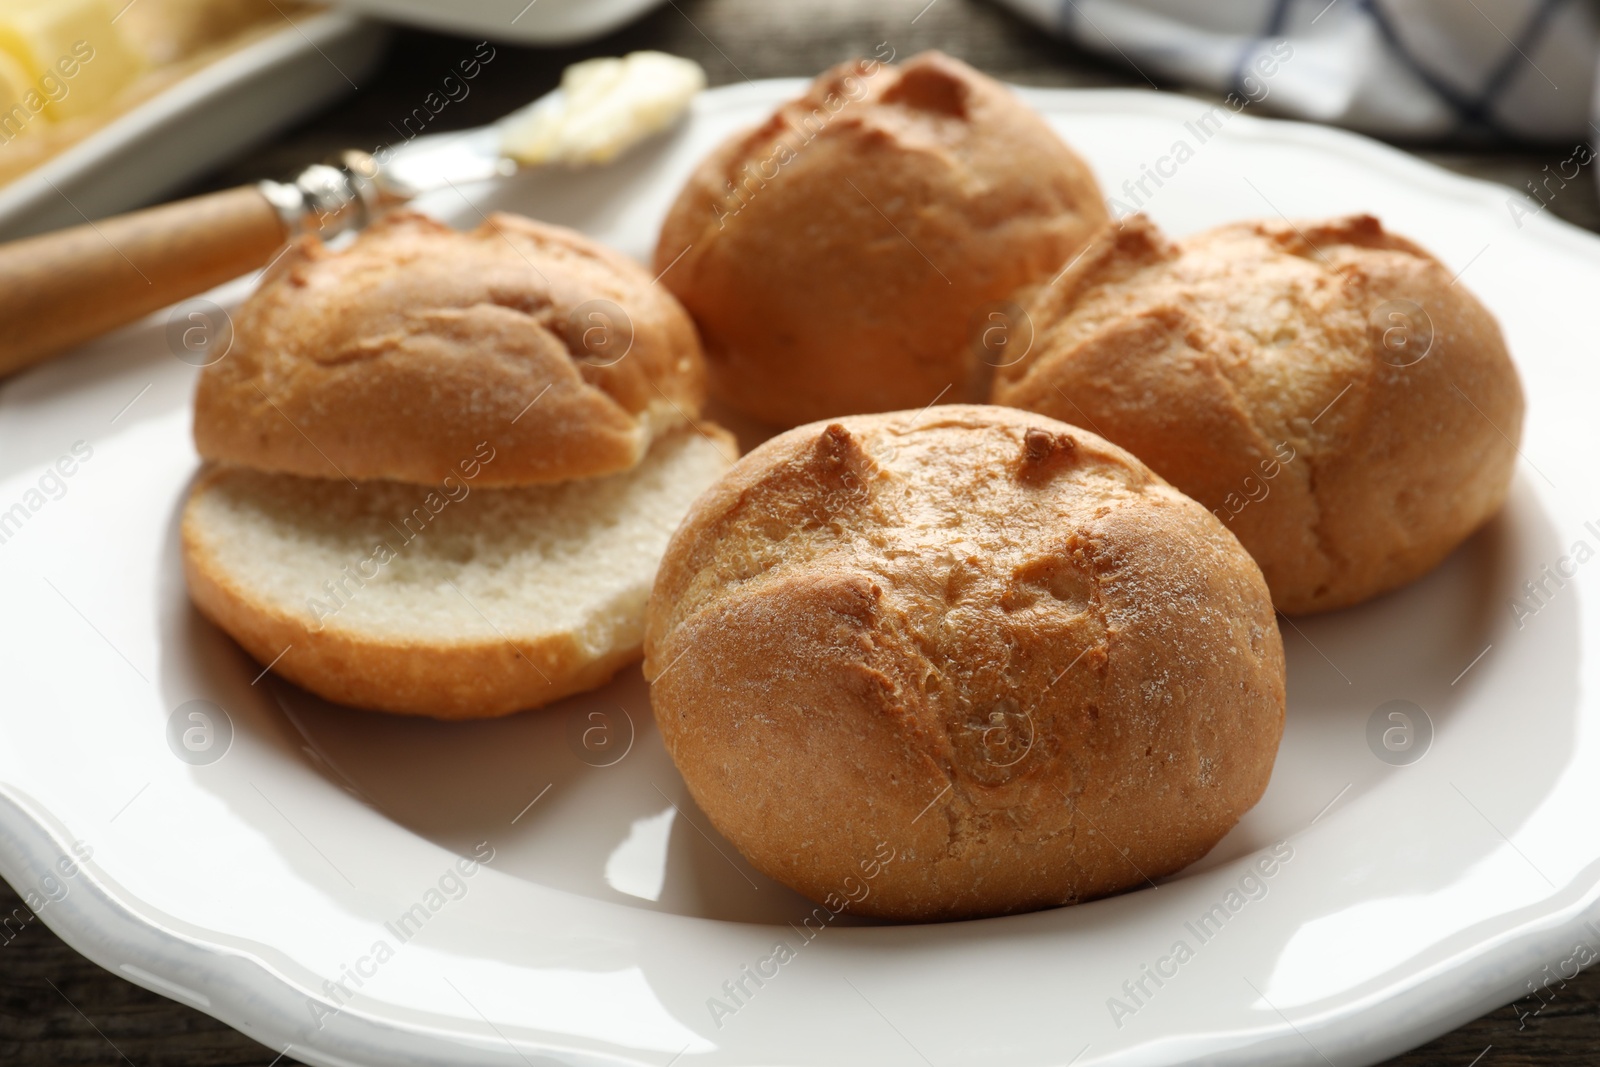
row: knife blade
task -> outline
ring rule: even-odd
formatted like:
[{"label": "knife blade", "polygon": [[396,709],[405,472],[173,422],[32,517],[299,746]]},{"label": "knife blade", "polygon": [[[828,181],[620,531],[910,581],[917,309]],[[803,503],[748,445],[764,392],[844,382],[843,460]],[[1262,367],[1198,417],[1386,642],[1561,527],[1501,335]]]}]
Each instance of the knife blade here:
[{"label": "knife blade", "polygon": [[437,188],[498,179],[529,167],[602,165],[678,120],[705,82],[704,72],[693,62],[661,53],[645,52],[577,63],[563,73],[560,88],[486,127],[424,136],[378,152],[346,151],[336,163],[309,166],[291,182],[266,181],[0,245],[0,375],[8,374],[268,263],[287,239],[313,232],[326,239],[363,227],[386,210]]}]

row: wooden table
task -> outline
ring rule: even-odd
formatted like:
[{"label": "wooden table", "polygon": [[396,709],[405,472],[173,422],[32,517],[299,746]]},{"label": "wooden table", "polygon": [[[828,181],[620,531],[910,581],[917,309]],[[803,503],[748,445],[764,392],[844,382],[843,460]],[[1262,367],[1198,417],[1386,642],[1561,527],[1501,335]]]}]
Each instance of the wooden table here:
[{"label": "wooden table", "polygon": [[[466,98],[444,110],[436,121],[439,130],[485,123],[555,86],[562,67],[580,58],[652,47],[692,57],[706,66],[713,84],[779,76],[805,76],[889,40],[902,57],[927,48],[939,48],[1005,80],[1030,85],[1149,88],[1134,70],[1054,40],[996,6],[974,0],[816,0],[792,5],[765,0],[677,0],[629,29],[582,48],[535,50],[501,46]],[[35,919],[0,946],[0,1064],[33,1067],[132,1064],[142,1067],[290,1066],[294,1063],[205,1015],[123,981],[77,955]],[[395,140],[397,126],[473,47],[469,40],[409,31],[400,34],[383,67],[351,98],[198,184],[193,192],[291,172],[347,146],[369,147]],[[1600,968],[1562,985],[1543,989],[1394,1060],[1390,1067],[1493,1067],[1593,1064],[1600,1055]],[[1554,144],[1542,148],[1420,147],[1416,154],[1457,171],[1521,188],[1546,166],[1568,158],[1572,145]],[[1550,211],[1589,229],[1600,230],[1600,198],[1589,174],[1561,189]],[[0,882],[0,915],[23,907],[13,891]]]}]

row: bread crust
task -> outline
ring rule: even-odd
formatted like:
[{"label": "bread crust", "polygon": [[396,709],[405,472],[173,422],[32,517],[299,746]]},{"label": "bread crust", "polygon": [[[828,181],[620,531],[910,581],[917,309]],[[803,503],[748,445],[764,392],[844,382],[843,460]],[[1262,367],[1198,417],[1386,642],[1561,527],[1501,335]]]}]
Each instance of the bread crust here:
[{"label": "bread crust", "polygon": [[1293,615],[1350,606],[1407,583],[1429,571],[1502,506],[1514,471],[1525,403],[1517,373],[1493,316],[1433,256],[1366,215],[1298,223],[1277,220],[1236,223],[1173,243],[1140,215],[1101,230],[1082,259],[1057,281],[1022,300],[1035,340],[1026,358],[999,371],[992,400],[1088,425],[1134,453],[1225,521],[1262,566],[1278,609]]},{"label": "bread crust", "polygon": [[944,401],[983,401],[995,358],[982,344],[987,318],[1019,285],[1052,275],[1108,216],[1091,169],[1042,120],[1000,84],[940,52],[925,52],[894,68],[869,60],[842,64],[819,76],[803,96],[782,106],[767,122],[722,144],[694,171],[666,218],[656,251],[656,270],[696,318],[706,344],[713,392],[732,407],[780,427],[842,414],[925,406],[941,396]]},{"label": "bread crust", "polygon": [[1079,428],[1013,409],[958,404],[926,411],[848,417],[796,428],[753,450],[698,500],[669,545],[650,600],[645,647],[652,704],[667,747],[701,809],[757,868],[819,901],[886,918],[932,920],[997,914],[1092,899],[1179,869],[1202,856],[1262,794],[1271,772],[1284,715],[1284,659],[1272,607],[1261,572],[1223,525],[1124,451]]},{"label": "bread crust", "polygon": [[704,394],[704,361],[693,324],[677,301],[635,263],[573,231],[498,212],[465,234],[415,212],[395,212],[377,221],[348,248],[334,252],[310,235],[292,245],[237,313],[232,349],[200,375],[193,430],[199,454],[210,460],[311,477],[393,480],[435,485],[486,439],[502,457],[485,475],[485,486],[538,484],[613,473],[637,464],[655,437],[698,417]]}]

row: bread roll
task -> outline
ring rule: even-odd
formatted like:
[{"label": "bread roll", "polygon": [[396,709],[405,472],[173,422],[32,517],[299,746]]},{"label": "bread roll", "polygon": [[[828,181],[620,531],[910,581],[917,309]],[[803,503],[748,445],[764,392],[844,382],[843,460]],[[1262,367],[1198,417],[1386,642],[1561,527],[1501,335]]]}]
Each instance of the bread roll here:
[{"label": "bread roll", "polygon": [[560,485],[507,489],[483,488],[502,457],[486,446],[436,488],[381,481],[360,484],[214,466],[201,475],[183,511],[182,559],[191,597],[201,612],[238,641],[257,661],[330,700],[363,708],[451,719],[499,716],[597,686],[640,654],[646,598],[667,539],[693,499],[724,471],[735,454],[730,437],[711,426],[662,437],[643,462],[621,474]]},{"label": "bread roll", "polygon": [[618,472],[639,463],[654,439],[698,416],[703,394],[703,362],[695,330],[683,309],[636,264],[573,231],[499,213],[463,234],[414,212],[382,218],[343,251],[329,250],[313,237],[304,238],[284,255],[237,314],[232,349],[202,374],[196,399],[195,440],[201,455],[212,460],[310,477],[393,480],[435,485],[487,439],[498,455],[480,484],[498,486],[537,484]]},{"label": "bread roll", "polygon": [[1102,196],[1089,167],[1040,118],[997,82],[942,54],[929,51],[896,68],[869,60],[836,66],[760,126],[721,145],[692,175],[663,224],[655,268],[695,317],[707,347],[713,392],[735,408],[781,427],[847,413],[922,407],[936,401],[983,401],[996,355],[984,347],[989,315],[1020,285],[1051,276],[1107,217]]},{"label": "bread roll", "polygon": [[853,912],[904,920],[958,919],[1071,903],[1122,890],[1179,869],[1204,855],[1260,797],[1271,772],[1284,717],[1284,658],[1262,573],[1221,523],[1121,449],[1054,419],[999,407],[963,405],[818,422],[786,432],[747,455],[697,502],[669,545],[649,603],[645,670],[660,731],[696,802],[758,869],[819,901],[848,899]]},{"label": "bread roll", "polygon": [[1272,221],[1229,224],[1174,244],[1141,215],[1102,231],[1078,265],[1023,303],[1035,340],[1026,358],[999,371],[992,399],[1087,425],[1132,452],[1227,523],[1262,567],[1279,610],[1298,614],[1352,605],[1411,581],[1431,569],[1502,506],[1513,472],[1523,416],[1522,388],[1497,324],[1484,306],[1431,255],[1366,215],[1300,224]]}]

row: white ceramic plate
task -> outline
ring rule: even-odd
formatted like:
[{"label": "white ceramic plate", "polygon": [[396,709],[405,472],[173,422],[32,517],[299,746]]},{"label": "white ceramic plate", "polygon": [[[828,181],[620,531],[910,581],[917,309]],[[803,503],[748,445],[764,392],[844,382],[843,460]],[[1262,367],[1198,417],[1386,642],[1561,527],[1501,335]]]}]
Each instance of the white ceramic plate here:
[{"label": "white ceramic plate", "polygon": [[449,4],[431,0],[340,0],[341,5],[390,19],[453,33],[482,35],[490,39],[545,45],[568,44],[600,36],[617,28],[659,5],[663,0],[450,0]]},{"label": "white ceramic plate", "polygon": [[353,90],[375,65],[388,34],[383,26],[348,14],[327,13],[298,21],[217,60],[157,94],[38,167],[0,187],[0,239],[8,239],[81,223],[146,204],[260,141],[334,97]]},{"label": "white ceramic plate", "polygon": [[[1182,97],[1120,92],[1027,92],[1115,192],[1145,164],[1172,172],[1147,208],[1175,233],[1243,217],[1375,211],[1437,251],[1499,314],[1524,373],[1532,414],[1506,511],[1425,580],[1362,608],[1285,626],[1291,707],[1277,770],[1264,800],[1205,861],[1159,886],[1077,907],[972,923],[889,927],[834,920],[807,937],[808,903],[748,869],[691,804],[653,729],[645,686],[633,669],[604,690],[544,711],[476,725],[406,721],[329,707],[267,677],[186,603],[174,527],[196,461],[188,437],[193,369],[169,355],[164,316],[7,383],[0,403],[0,510],[40,503],[0,547],[0,631],[6,698],[0,705],[0,873],[42,903],[43,920],[88,957],[313,1064],[960,1065],[1372,1063],[1508,1001],[1600,939],[1592,926],[1600,861],[1600,745],[1592,587],[1600,562],[1560,563],[1578,541],[1600,548],[1593,400],[1600,385],[1590,334],[1600,277],[1600,240],[1541,216],[1514,223],[1506,189],[1458,178],[1361,138],[1316,127],[1232,117],[1177,170],[1160,160],[1207,106]],[[573,225],[643,257],[683,176],[714,141],[762,117],[798,84],[771,81],[706,93],[687,125],[603,173],[534,175],[426,205],[463,225],[497,205]],[[1406,767],[1380,762],[1366,740],[1373,712],[1394,699],[1423,708],[1434,730],[1426,757]],[[193,700],[214,702],[209,765],[177,758]],[[609,767],[580,760],[574,735],[607,724],[623,757]],[[1549,566],[1571,573],[1520,620],[1510,605]],[[59,484],[43,472],[78,441],[93,454]],[[1259,880],[1249,873],[1274,847],[1289,858]],[[459,858],[493,852],[493,862],[457,876]],[[767,964],[780,942],[794,958]]]}]

